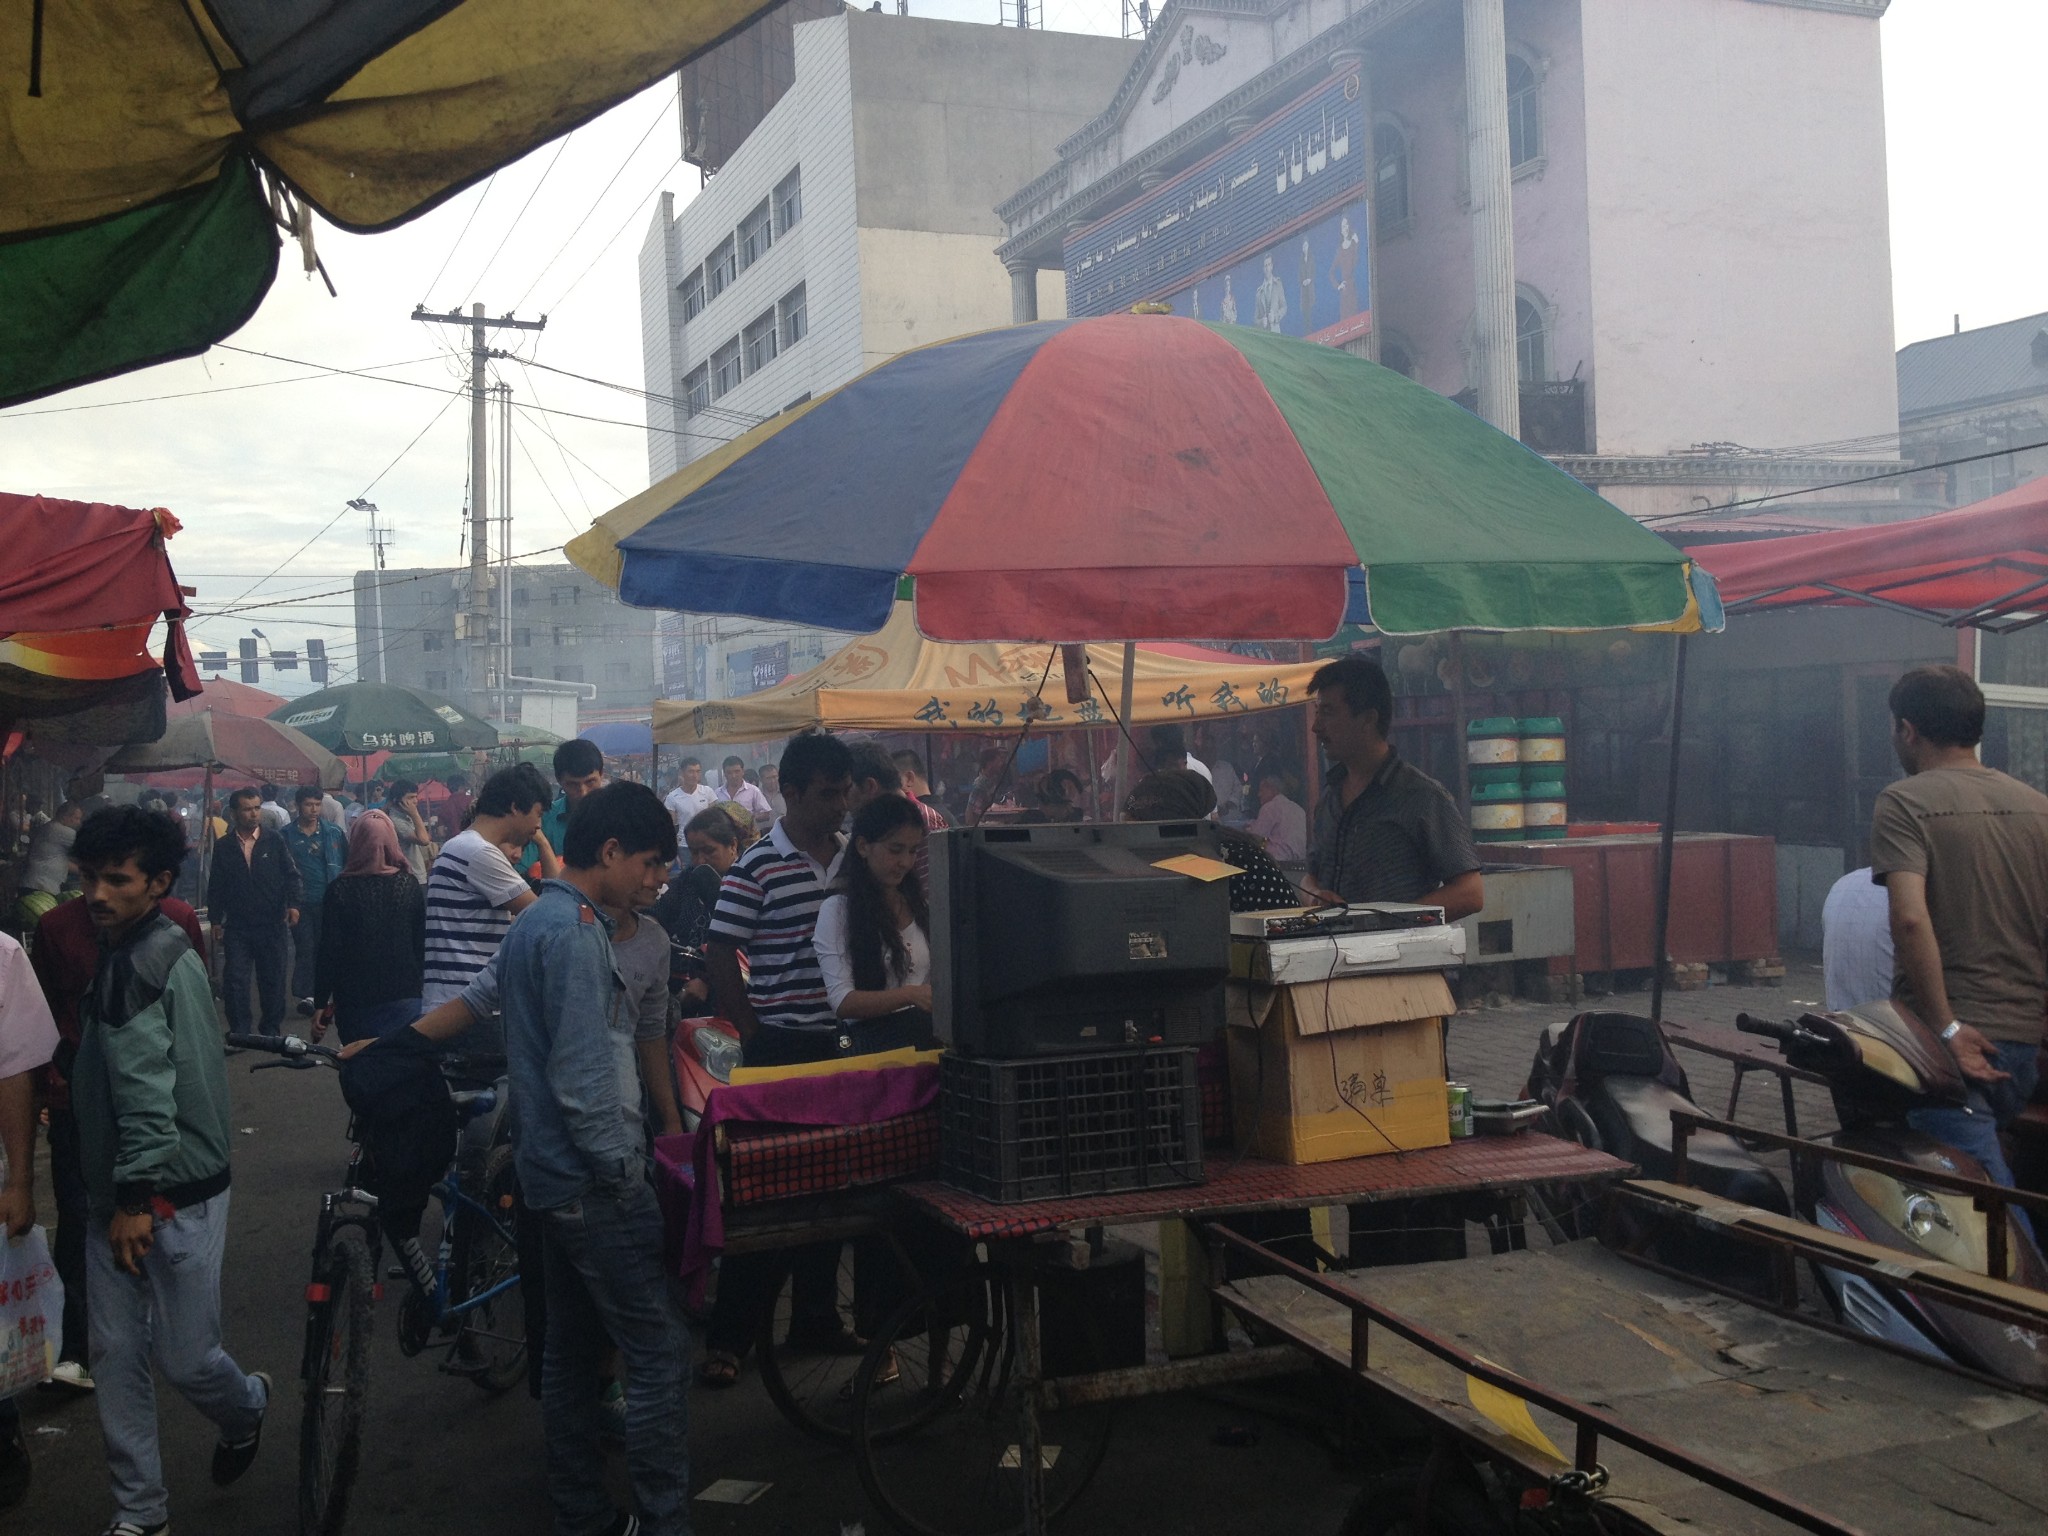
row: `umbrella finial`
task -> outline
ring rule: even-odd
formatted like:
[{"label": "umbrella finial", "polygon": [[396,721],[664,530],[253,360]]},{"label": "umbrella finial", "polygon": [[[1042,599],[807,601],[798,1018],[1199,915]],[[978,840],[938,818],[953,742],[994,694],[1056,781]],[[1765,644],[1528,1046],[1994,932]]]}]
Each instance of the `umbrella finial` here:
[{"label": "umbrella finial", "polygon": [[1162,301],[1148,301],[1132,305],[1129,313],[1152,315],[1169,315],[1174,313],[1173,307],[1170,303]]}]

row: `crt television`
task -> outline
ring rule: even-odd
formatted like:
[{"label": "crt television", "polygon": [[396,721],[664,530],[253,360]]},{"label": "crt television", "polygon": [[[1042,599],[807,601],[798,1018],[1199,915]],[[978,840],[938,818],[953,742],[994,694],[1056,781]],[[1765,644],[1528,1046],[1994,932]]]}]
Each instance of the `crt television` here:
[{"label": "crt television", "polygon": [[994,825],[936,833],[931,843],[934,1018],[939,1036],[962,1053],[1001,1058],[1153,1044],[1197,1044],[1213,1037],[1222,1026],[1222,986],[1229,969],[1230,919],[1227,880],[1206,881],[1157,867],[1160,861],[1187,854],[1217,856],[1216,831],[1208,821],[1114,824]]}]

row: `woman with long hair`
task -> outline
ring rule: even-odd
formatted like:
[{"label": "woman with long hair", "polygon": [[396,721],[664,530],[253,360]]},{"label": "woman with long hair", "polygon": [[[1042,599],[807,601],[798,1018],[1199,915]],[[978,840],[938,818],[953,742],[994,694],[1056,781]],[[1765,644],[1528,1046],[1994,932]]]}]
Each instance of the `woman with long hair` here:
[{"label": "woman with long hair", "polygon": [[342,1043],[392,1034],[412,1023],[422,1012],[425,893],[401,849],[398,832],[384,810],[366,810],[350,829],[346,864],[323,896],[320,938],[315,960],[313,1038],[319,1039],[330,1025],[337,1025]]},{"label": "woman with long hair", "polygon": [[814,941],[830,1005],[853,1040],[855,1054],[922,1042],[930,1036],[932,997],[930,981],[929,912],[915,865],[927,835],[920,807],[902,795],[884,793],[864,806],[853,818],[851,843],[842,865],[844,890],[827,897],[818,913]]}]

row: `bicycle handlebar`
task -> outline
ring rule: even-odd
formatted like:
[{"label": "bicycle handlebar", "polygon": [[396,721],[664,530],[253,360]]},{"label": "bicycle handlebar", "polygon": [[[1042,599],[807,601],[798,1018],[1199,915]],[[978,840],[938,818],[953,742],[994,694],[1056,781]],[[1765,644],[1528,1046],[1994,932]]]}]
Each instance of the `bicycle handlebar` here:
[{"label": "bicycle handlebar", "polygon": [[263,1052],[284,1058],[284,1064],[309,1068],[319,1061],[338,1068],[340,1053],[336,1048],[315,1043],[296,1036],[247,1035],[231,1033],[226,1036],[226,1043],[232,1047]]}]

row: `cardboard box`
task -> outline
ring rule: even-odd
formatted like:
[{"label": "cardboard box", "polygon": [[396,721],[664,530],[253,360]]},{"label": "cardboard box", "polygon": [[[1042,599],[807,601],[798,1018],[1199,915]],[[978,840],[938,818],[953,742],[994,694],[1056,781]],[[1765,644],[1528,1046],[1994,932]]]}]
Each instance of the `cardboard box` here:
[{"label": "cardboard box", "polygon": [[1301,1164],[1441,1146],[1450,1141],[1443,1052],[1443,1022],[1455,1006],[1448,984],[1439,972],[1354,977],[1282,987],[1230,982],[1227,1013],[1234,1124],[1238,1149],[1283,1163]]}]

